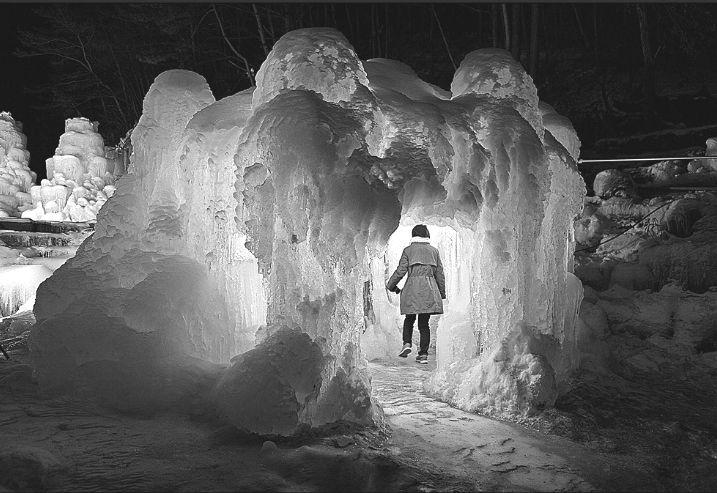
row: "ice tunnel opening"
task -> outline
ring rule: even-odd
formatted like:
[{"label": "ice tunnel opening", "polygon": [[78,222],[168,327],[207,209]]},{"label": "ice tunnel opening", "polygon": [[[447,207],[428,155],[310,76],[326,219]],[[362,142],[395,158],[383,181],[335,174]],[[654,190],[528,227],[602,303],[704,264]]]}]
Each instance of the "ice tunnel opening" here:
[{"label": "ice tunnel opening", "polygon": [[[480,334],[474,333],[471,311],[471,286],[479,282],[472,266],[473,251],[477,245],[482,244],[481,237],[472,230],[463,226],[456,220],[448,218],[416,218],[406,214],[389,238],[382,253],[370,258],[371,280],[364,286],[364,306],[365,328],[361,341],[364,354],[369,361],[395,357],[402,345],[403,317],[400,313],[399,296],[386,290],[385,283],[398,264],[403,249],[411,243],[411,229],[417,224],[426,224],[430,233],[430,243],[439,250],[446,280],[446,298],[443,302],[443,314],[432,315],[429,321],[430,335],[429,356],[431,369],[444,367],[454,362],[473,358],[480,353]],[[418,327],[414,324],[412,357],[416,354],[420,339]],[[398,284],[401,289],[407,280],[405,276]]]}]

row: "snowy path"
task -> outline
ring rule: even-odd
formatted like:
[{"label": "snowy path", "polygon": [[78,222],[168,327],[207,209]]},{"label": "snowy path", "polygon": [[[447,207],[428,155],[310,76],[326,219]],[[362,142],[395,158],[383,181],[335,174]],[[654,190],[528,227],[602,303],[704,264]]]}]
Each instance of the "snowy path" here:
[{"label": "snowy path", "polygon": [[565,439],[539,434],[515,425],[464,412],[432,399],[422,392],[422,383],[435,367],[435,362],[422,368],[410,357],[406,360],[400,359],[375,361],[370,363],[373,392],[383,408],[393,432],[389,445],[391,451],[398,456],[408,456],[418,462],[426,460],[432,467],[450,474],[467,478],[474,483],[477,490],[528,491],[587,491],[604,488],[605,483],[618,483],[616,464],[591,450]]}]

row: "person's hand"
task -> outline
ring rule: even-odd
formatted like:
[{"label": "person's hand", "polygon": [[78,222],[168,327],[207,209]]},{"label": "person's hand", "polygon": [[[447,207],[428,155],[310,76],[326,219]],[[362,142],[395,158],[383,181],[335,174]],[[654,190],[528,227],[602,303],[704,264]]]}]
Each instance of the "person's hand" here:
[{"label": "person's hand", "polygon": [[400,294],[401,290],[401,289],[397,287],[394,289],[394,293],[396,294]]}]

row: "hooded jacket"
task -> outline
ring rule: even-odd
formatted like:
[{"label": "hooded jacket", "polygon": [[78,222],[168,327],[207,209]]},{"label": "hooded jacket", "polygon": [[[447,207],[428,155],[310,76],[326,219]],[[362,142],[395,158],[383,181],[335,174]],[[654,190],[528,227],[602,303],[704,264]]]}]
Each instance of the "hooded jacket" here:
[{"label": "hooded jacket", "polygon": [[408,274],[405,284],[400,294],[400,314],[443,314],[443,305],[442,301],[445,297],[445,280],[443,268],[438,250],[427,242],[427,240],[413,238],[412,243],[404,249],[397,268],[391,276],[386,285],[386,289],[393,292],[404,275]]}]

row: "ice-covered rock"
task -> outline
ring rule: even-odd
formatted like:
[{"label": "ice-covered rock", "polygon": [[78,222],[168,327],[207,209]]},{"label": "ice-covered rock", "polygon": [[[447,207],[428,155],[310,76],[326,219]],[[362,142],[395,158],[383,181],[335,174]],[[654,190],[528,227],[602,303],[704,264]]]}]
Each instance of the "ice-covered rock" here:
[{"label": "ice-covered rock", "polygon": [[31,206],[33,201],[30,194],[30,190],[36,179],[36,174],[29,167],[29,152],[26,148],[26,138],[22,131],[22,124],[14,119],[9,112],[0,112],[0,217],[17,217]]},{"label": "ice-covered rock", "polygon": [[[403,64],[377,59],[362,64],[343,35],[331,29],[303,29],[282,36],[258,72],[256,88],[216,102],[202,76],[177,69],[159,75],[145,98],[142,117],[132,136],[133,152],[129,171],[99,215],[95,235],[39,289],[35,310],[38,324],[30,343],[42,388],[76,388],[116,405],[118,400],[140,408],[144,398],[167,404],[200,387],[214,372],[204,362],[225,363],[239,353],[214,387],[213,400],[223,417],[246,431],[284,434],[341,420],[369,423],[376,418],[361,348],[376,348],[396,330],[397,308],[382,286],[410,226],[422,221],[435,231],[447,267],[449,308],[438,324],[439,369],[427,388],[432,394],[466,409],[500,413],[529,411],[552,404],[572,348],[582,285],[571,275],[572,219],[580,211],[585,188],[570,152],[542,124],[535,87],[527,74],[504,51],[480,50],[467,56],[458,70],[451,95],[423,82]],[[180,385],[182,375],[204,376]],[[108,389],[122,388],[121,398]]]},{"label": "ice-covered rock", "polygon": [[593,183],[593,189],[596,195],[602,198],[609,198],[615,196],[628,197],[634,195],[634,185],[630,176],[626,173],[616,169],[610,169],[599,172],[596,176]]},{"label": "ice-covered rock", "polygon": [[105,159],[105,148],[103,138],[98,132],[98,124],[85,118],[70,118],[65,121],[65,131],[61,136],[54,156],[46,160],[47,179],[43,179],[39,185],[33,186],[30,191],[32,198],[32,208],[23,212],[21,217],[36,220],[85,222],[95,221],[99,210],[115,190],[114,160]]}]

